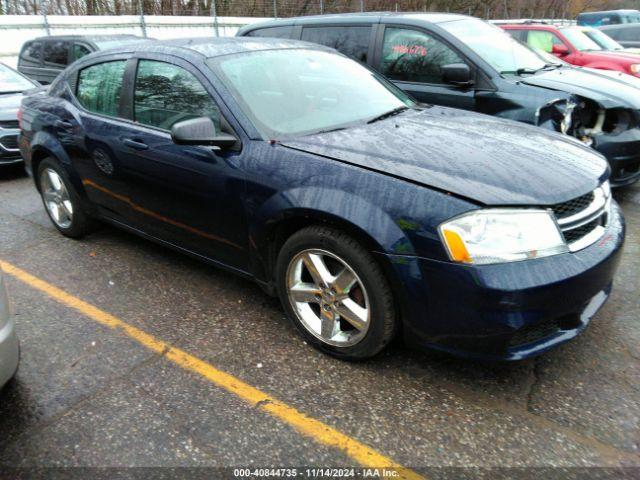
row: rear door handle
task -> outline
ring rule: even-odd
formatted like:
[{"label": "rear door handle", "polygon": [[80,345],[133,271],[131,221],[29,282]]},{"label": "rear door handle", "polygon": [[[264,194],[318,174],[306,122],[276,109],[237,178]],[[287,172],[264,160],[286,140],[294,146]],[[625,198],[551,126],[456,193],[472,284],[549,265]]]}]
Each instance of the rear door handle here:
[{"label": "rear door handle", "polygon": [[123,139],[122,142],[124,145],[130,148],[137,150],[146,150],[149,148],[148,145],[141,141],[136,140],[132,139]]},{"label": "rear door handle", "polygon": [[61,120],[57,120],[54,122],[54,126],[63,129],[69,129],[73,128],[73,124],[67,121]]}]

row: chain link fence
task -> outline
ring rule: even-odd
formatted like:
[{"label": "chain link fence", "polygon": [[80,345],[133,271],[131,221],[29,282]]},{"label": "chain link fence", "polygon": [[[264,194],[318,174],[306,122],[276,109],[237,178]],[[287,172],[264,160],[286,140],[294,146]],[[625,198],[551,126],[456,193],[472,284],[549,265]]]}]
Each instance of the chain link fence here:
[{"label": "chain link fence", "polygon": [[[20,48],[23,43],[38,36],[72,34],[133,34],[145,37],[161,39],[206,36],[233,36],[241,26],[258,21],[274,18],[309,15],[383,11],[404,12],[421,12],[440,11],[465,14],[488,19],[525,18],[547,18],[549,23],[564,24],[571,23],[568,2],[549,0],[544,9],[539,6],[544,2],[498,1],[472,2],[463,0],[455,1],[414,0],[64,0],[0,0],[4,15],[0,16],[0,60],[15,67]],[[86,11],[105,12],[100,15],[89,15]],[[36,13],[24,15],[29,9]],[[532,4],[538,7],[525,7]]]}]

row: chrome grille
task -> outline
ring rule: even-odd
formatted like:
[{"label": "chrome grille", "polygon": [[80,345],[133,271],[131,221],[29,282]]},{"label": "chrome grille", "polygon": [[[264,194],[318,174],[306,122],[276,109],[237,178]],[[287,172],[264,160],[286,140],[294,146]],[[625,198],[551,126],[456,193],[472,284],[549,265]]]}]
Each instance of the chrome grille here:
[{"label": "chrome grille", "polygon": [[554,212],[556,219],[569,248],[573,252],[583,249],[597,241],[604,233],[607,222],[611,199],[609,189],[600,187],[590,193],[563,203],[554,205],[550,208]]},{"label": "chrome grille", "polygon": [[0,128],[9,129],[17,129],[19,128],[19,124],[18,120],[3,120],[5,121],[0,121]]},{"label": "chrome grille", "polygon": [[17,135],[5,135],[7,136],[0,137],[0,143],[3,148],[7,150],[17,150],[18,148],[18,139]]},{"label": "chrome grille", "polygon": [[557,219],[561,219],[575,214],[586,208],[590,204],[594,201],[594,192],[590,192],[587,194],[582,196],[566,202],[554,205],[550,208],[554,211]]}]

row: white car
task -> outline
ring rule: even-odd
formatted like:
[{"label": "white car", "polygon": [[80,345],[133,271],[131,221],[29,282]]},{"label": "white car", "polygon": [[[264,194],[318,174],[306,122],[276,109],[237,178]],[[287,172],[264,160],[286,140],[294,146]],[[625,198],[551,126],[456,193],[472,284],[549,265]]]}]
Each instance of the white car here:
[{"label": "white car", "polygon": [[19,357],[19,345],[14,326],[14,321],[10,314],[7,294],[1,272],[0,275],[0,388],[13,377],[17,370]]}]

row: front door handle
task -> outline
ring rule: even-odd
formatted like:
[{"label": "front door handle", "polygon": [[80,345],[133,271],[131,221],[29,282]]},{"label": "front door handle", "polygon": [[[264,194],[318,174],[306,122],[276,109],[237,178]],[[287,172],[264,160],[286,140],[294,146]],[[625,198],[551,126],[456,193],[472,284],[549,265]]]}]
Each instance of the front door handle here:
[{"label": "front door handle", "polygon": [[67,130],[73,128],[73,124],[67,121],[61,120],[57,120],[54,122],[54,126],[58,128],[65,129]]},{"label": "front door handle", "polygon": [[148,145],[141,141],[132,139],[123,139],[122,142],[124,145],[130,148],[137,150],[146,150],[149,148]]}]

